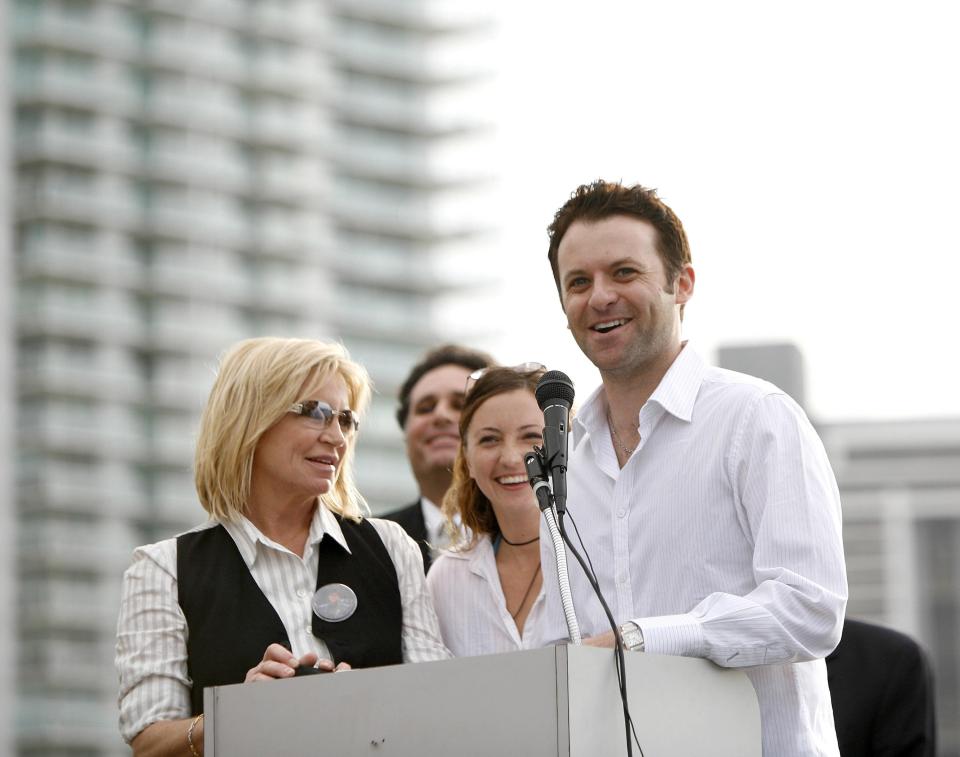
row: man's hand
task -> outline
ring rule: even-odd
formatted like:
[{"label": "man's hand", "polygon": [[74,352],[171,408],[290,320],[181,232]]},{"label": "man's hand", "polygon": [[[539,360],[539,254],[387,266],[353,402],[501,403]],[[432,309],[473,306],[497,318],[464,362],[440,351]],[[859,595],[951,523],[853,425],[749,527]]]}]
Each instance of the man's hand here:
[{"label": "man's hand", "polygon": [[612,631],[608,631],[604,633],[593,637],[583,639],[582,642],[585,645],[604,648],[614,648],[619,641]]}]

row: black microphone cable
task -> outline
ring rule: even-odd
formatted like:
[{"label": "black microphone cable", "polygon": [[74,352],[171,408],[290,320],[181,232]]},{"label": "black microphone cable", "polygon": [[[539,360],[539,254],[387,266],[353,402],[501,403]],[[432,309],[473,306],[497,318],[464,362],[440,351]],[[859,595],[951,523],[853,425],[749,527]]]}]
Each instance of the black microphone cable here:
[{"label": "black microphone cable", "polygon": [[611,629],[614,633],[616,660],[616,666],[624,713],[628,756],[632,754],[631,747],[631,734],[640,752],[640,756],[644,757],[643,750],[636,732],[634,723],[630,714],[629,709],[624,652],[621,634],[601,590],[589,553],[584,544],[572,513],[568,513],[584,556],[589,565],[585,564],[583,559],[569,538],[562,517],[558,519],[558,528],[564,542],[581,566],[604,611]]},{"label": "black microphone cable", "polygon": [[[628,757],[633,757],[631,734],[640,752],[640,757],[644,756],[629,710],[624,653],[621,635],[607,603],[602,593],[588,552],[585,547],[575,520],[571,517],[581,548],[586,556],[589,566],[585,561],[570,539],[566,531],[562,514],[557,514],[556,521],[561,539],[579,563],[587,579],[598,598],[614,635],[615,667],[617,673],[618,685],[624,716],[627,753]],[[545,510],[552,506],[553,495],[550,491],[544,453],[540,448],[534,446],[534,450],[525,456],[525,466],[529,481],[537,496],[540,509]]]},{"label": "black microphone cable", "polygon": [[[613,632],[618,683],[623,707],[627,754],[632,757],[632,735],[643,757],[643,751],[636,733],[629,709],[624,652],[621,634],[601,590],[591,560],[588,566],[567,535],[564,523],[566,511],[566,475],[570,413],[575,395],[573,383],[567,375],[560,371],[553,370],[545,373],[538,382],[535,393],[536,400],[544,414],[543,449],[536,449],[525,458],[528,478],[537,495],[541,511],[553,505],[558,530],[562,541],[577,560],[599,601]],[[589,560],[589,556],[574,522],[581,547]]]}]

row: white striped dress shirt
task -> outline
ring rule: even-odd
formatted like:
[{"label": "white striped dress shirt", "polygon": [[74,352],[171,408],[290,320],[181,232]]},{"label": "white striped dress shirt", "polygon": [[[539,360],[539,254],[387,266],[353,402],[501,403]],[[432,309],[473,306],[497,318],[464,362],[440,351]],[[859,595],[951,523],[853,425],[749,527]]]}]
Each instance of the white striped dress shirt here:
[{"label": "white striped dress shirt", "polygon": [[[759,698],[765,757],[838,755],[824,658],[838,644],[847,596],[838,488],[822,444],[800,408],[779,389],[758,379],[706,365],[692,348],[686,345],[639,414],[640,444],[620,470],[606,420],[606,403],[601,386],[584,404],[573,423],[568,479],[568,508],[592,558],[604,595],[618,624],[633,619],[644,633],[646,652],[707,658],[725,667],[745,667]],[[569,563],[575,606],[584,637],[609,630],[603,610],[573,559]],[[556,586],[554,557],[547,537],[542,538],[547,610],[545,641],[567,637]]]},{"label": "white striped dress shirt", "polygon": [[[120,731],[128,743],[148,725],[158,721],[185,718],[191,714],[190,693],[192,684],[187,671],[187,624],[177,599],[177,542],[173,538],[135,549],[132,565],[124,573],[118,631],[116,662],[120,679]],[[222,523],[238,548],[254,580],[279,615],[296,657],[313,651],[321,658],[330,658],[325,643],[313,635],[311,600],[316,587],[319,558],[318,544],[327,532],[349,551],[339,525],[330,511],[320,504],[314,514],[303,559],[265,536],[247,519]],[[421,553],[415,542],[394,522],[370,518],[391,557],[397,572],[402,606],[402,650],[405,663],[449,658],[450,654],[443,645],[425,581]],[[193,530],[212,527],[218,523],[210,522]]]},{"label": "white striped dress shirt", "polygon": [[[431,559],[436,559],[444,549],[450,546],[451,540],[446,528],[446,521],[439,506],[434,503],[425,496],[421,496],[420,501],[421,512],[424,519],[426,534],[426,541],[430,548]],[[455,515],[455,520],[459,525],[459,517]]]},{"label": "white striped dress shirt", "polygon": [[432,565],[427,580],[437,613],[442,637],[447,648],[457,657],[502,653],[535,647],[539,641],[537,626],[542,617],[544,604],[542,588],[530,609],[521,635],[507,607],[496,564],[496,558],[490,536],[484,535],[472,549],[461,552],[444,551]]}]

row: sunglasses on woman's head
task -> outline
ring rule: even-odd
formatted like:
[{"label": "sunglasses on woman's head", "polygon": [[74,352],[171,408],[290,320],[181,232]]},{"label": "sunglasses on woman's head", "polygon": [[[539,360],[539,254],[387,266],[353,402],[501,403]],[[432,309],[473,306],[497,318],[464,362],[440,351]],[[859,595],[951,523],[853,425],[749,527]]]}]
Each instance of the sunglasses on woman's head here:
[{"label": "sunglasses on woman's head", "polygon": [[514,366],[490,366],[478,369],[474,371],[468,376],[465,387],[464,394],[468,393],[474,384],[485,374],[492,369],[506,369],[519,374],[525,374],[540,371],[546,371],[546,367],[542,364],[537,362],[525,362]]},{"label": "sunglasses on woman's head", "polygon": [[357,431],[359,427],[359,422],[353,411],[349,409],[336,411],[327,402],[310,400],[294,403],[287,411],[307,418],[318,423],[321,428],[326,428],[335,416],[342,433],[347,436]]}]

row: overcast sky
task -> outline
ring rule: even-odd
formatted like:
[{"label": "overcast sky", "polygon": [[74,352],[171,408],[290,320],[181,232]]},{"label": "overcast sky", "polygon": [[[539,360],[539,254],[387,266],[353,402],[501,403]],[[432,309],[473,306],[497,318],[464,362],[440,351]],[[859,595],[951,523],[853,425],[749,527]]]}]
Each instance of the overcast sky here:
[{"label": "overcast sky", "polygon": [[499,102],[505,229],[502,242],[512,301],[524,303],[522,309],[506,308],[508,340],[497,351],[505,362],[537,359],[571,374],[582,398],[599,380],[569,338],[546,261],[546,224],[576,185],[599,177],[654,186],[683,220],[691,242],[697,279],[694,301],[686,308],[685,332],[709,358],[718,344],[790,340],[803,348],[807,367],[808,406],[822,420],[960,415],[955,301],[960,269],[960,149],[958,12],[951,3],[819,2],[707,2],[633,3],[595,0],[589,4],[562,2],[549,4],[515,3],[504,14]]}]

